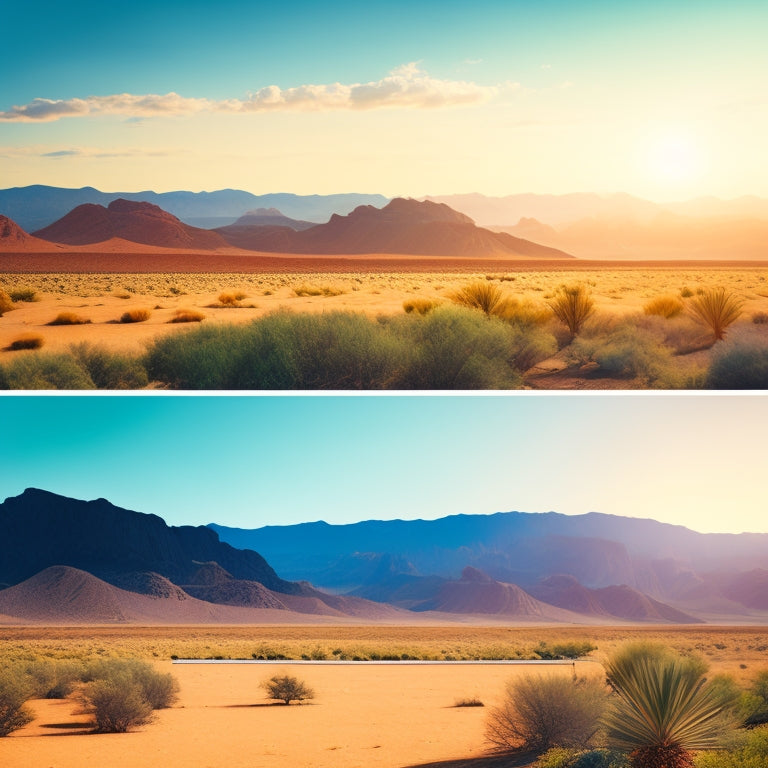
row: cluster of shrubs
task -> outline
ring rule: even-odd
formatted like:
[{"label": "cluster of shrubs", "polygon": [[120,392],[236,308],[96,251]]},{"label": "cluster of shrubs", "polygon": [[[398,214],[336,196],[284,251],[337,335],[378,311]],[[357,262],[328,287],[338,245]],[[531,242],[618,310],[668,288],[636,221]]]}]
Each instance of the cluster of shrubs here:
[{"label": "cluster of shrubs", "polygon": [[[497,283],[477,280],[451,295],[446,303],[423,298],[405,301],[403,315],[371,318],[359,313],[341,311],[313,314],[278,311],[243,325],[207,325],[154,340],[143,355],[122,354],[81,343],[66,353],[27,354],[0,366],[0,388],[37,389],[135,389],[152,383],[169,388],[250,390],[319,389],[512,389],[522,387],[524,372],[564,348],[567,363],[611,378],[625,378],[643,387],[737,389],[768,388],[768,345],[758,336],[720,341],[741,313],[742,301],[723,289],[711,289],[684,300],[676,296],[661,296],[646,303],[643,315],[619,318],[596,315],[593,301],[585,285],[562,285],[545,306],[509,297]],[[718,341],[709,368],[679,365],[678,356],[712,347]],[[170,322],[199,322],[204,316],[195,310],[179,310]],[[149,310],[132,310],[121,316],[121,322],[141,322],[149,317]],[[219,295],[220,306],[240,306],[241,292]],[[41,339],[24,339],[18,348],[31,349],[41,345]],[[59,316],[55,322],[82,322],[81,318]]]},{"label": "cluster of shrubs", "polygon": [[527,676],[509,682],[502,704],[491,709],[486,724],[486,739],[494,750],[504,753],[521,753],[538,757],[535,768],[731,768],[757,768],[768,764],[768,671],[760,672],[746,690],[742,690],[731,676],[723,674],[706,679],[706,664],[697,656],[679,656],[662,646],[635,642],[616,653],[606,664],[607,680],[603,677]]},{"label": "cluster of shrubs", "polygon": [[26,702],[32,698],[46,698],[61,699],[73,697],[79,701],[85,713],[90,715],[96,732],[123,732],[151,721],[153,711],[171,706],[177,698],[178,684],[172,675],[157,672],[149,663],[140,660],[110,659],[87,663],[71,660],[43,660],[10,664],[0,671],[0,736],[5,736],[30,722],[34,718]]}]

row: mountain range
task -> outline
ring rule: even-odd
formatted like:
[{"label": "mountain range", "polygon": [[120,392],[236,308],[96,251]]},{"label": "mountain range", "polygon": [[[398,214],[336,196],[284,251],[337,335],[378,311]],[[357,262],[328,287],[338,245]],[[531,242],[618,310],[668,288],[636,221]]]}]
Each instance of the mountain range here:
[{"label": "mountain range", "polygon": [[[556,514],[457,515],[433,521],[369,521],[341,527],[318,523],[247,530],[216,526],[168,526],[160,517],[123,509],[103,499],[81,501],[33,488],[0,503],[0,622],[131,622],[174,623],[333,620],[418,622],[475,619],[511,622],[582,623],[641,622],[685,624],[707,620],[760,623],[767,621],[768,534],[707,535],[655,522],[594,514],[572,517]],[[660,552],[653,551],[654,543],[665,542]]]},{"label": "mountain range", "polygon": [[392,254],[476,258],[482,257],[520,259],[571,259],[570,254],[523,239],[477,227],[471,219],[443,204],[396,198],[382,208],[360,206],[344,217],[334,213],[326,224],[317,224],[284,216],[278,209],[260,209],[246,214],[230,225],[213,230],[192,227],[152,203],[118,199],[105,206],[91,203],[81,204],[53,223],[28,235],[11,220],[6,218],[5,237],[0,232],[0,250],[9,252],[23,251],[28,243],[37,251],[41,240],[51,242],[49,248],[95,246],[111,251],[130,250],[137,245],[181,251],[225,251],[232,248],[263,253],[329,255]]},{"label": "mountain range", "polygon": [[333,213],[347,214],[360,205],[384,206],[390,199],[382,195],[349,193],[329,195],[299,195],[288,193],[275,193],[256,195],[245,191],[228,189],[209,192],[176,191],[161,193],[146,191],[134,193],[122,192],[106,193],[90,187],[74,189],[37,185],[0,190],[0,212],[12,219],[28,232],[42,229],[65,215],[79,205],[94,204],[105,207],[117,199],[151,203],[181,219],[184,223],[203,228],[212,228],[233,223],[236,219],[255,209],[275,207],[287,216],[319,223],[327,221]]},{"label": "mountain range", "polygon": [[[730,200],[706,197],[680,202],[658,203],[625,194],[518,194],[495,198],[475,193],[424,197],[424,201],[442,203],[472,219],[481,229],[502,233],[587,259],[619,259],[676,260],[685,259],[768,260],[768,200],[748,195]],[[312,224],[331,224],[332,215],[344,217],[361,207],[384,208],[392,199],[376,194],[297,195],[286,193],[256,195],[239,190],[115,193],[106,193],[89,187],[70,189],[35,185],[0,190],[0,212],[29,233],[44,229],[82,204],[106,206],[117,199],[154,204],[189,226],[218,230],[230,244],[249,249],[258,246],[273,252],[288,244],[299,253],[306,253],[307,241],[287,233],[242,231],[241,227],[262,226],[301,230]],[[271,209],[278,212],[269,216],[263,212]],[[248,213],[261,210],[254,218]]]}]

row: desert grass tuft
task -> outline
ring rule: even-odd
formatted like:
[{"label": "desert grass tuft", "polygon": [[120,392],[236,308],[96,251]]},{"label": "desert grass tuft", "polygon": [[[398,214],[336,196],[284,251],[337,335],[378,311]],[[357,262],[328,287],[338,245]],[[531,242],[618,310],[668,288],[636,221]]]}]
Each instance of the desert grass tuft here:
[{"label": "desert grass tuft", "polygon": [[35,290],[30,288],[20,288],[9,291],[9,295],[12,301],[17,302],[35,302],[40,300],[40,298]]},{"label": "desert grass tuft", "polygon": [[722,287],[707,289],[692,299],[689,305],[691,316],[698,322],[706,326],[712,333],[716,342],[724,339],[727,330],[742,314],[744,301],[735,294]]},{"label": "desert grass tuft", "polygon": [[167,322],[175,323],[201,322],[205,317],[204,313],[191,309],[177,309],[173,317]]},{"label": "desert grass tuft", "polygon": [[50,326],[87,324],[91,323],[91,320],[76,313],[67,311],[59,313],[54,319],[46,324]]},{"label": "desert grass tuft", "polygon": [[124,312],[121,316],[119,322],[124,324],[142,322],[148,320],[151,315],[151,310],[144,308],[136,308]]},{"label": "desert grass tuft", "polygon": [[329,297],[341,295],[346,292],[343,288],[326,284],[327,285],[318,285],[303,283],[293,289],[297,297],[312,296],[322,296]]},{"label": "desert grass tuft", "polygon": [[0,289],[0,317],[6,312],[13,310],[15,307],[13,301],[8,293],[2,289]]},{"label": "desert grass tuft", "polygon": [[241,291],[234,291],[230,292],[223,292],[218,295],[218,302],[224,306],[239,306],[241,301],[246,298],[246,294]]},{"label": "desert grass tuft", "polygon": [[684,309],[684,304],[680,299],[674,296],[659,296],[647,302],[643,306],[643,312],[647,315],[657,315],[668,319],[680,315]]},{"label": "desert grass tuft", "polygon": [[467,697],[458,699],[454,702],[453,707],[457,708],[474,707],[485,707],[483,702],[477,695],[472,697]]},{"label": "desert grass tuft", "polygon": [[450,300],[456,304],[472,309],[479,309],[488,316],[501,314],[508,303],[504,293],[500,287],[492,282],[475,281],[464,286],[450,295]]},{"label": "desert grass tuft", "polygon": [[25,334],[12,341],[7,348],[9,351],[30,350],[42,348],[44,341],[41,336],[34,334]]},{"label": "desert grass tuft", "polygon": [[417,297],[416,298],[408,299],[403,302],[403,308],[406,313],[418,313],[416,314],[424,315],[431,311],[441,304],[438,300],[436,300]]},{"label": "desert grass tuft", "polygon": [[582,285],[561,285],[549,304],[556,318],[566,326],[572,338],[577,337],[585,322],[595,313],[594,302],[587,287]]}]

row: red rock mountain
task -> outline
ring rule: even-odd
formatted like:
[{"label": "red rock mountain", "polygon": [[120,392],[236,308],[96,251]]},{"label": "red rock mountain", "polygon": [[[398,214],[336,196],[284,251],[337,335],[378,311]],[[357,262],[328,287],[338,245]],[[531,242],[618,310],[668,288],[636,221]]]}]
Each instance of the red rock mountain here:
[{"label": "red rock mountain", "polygon": [[3,215],[0,215],[0,252],[15,252],[32,251],[51,250],[51,246],[48,242],[29,234],[11,219]]},{"label": "red rock mountain", "polygon": [[100,243],[115,238],[151,246],[182,249],[211,250],[228,247],[228,243],[217,233],[187,225],[171,214],[150,203],[116,199],[106,207],[89,203],[78,206],[56,222],[34,233],[37,237],[53,242],[71,245],[84,245]]},{"label": "red rock mountain", "polygon": [[570,259],[570,254],[523,239],[477,227],[470,218],[444,204],[410,199],[396,198],[381,209],[369,205],[358,207],[347,216],[333,215],[327,223],[299,231],[284,227],[252,227],[248,233],[246,227],[238,226],[228,235],[227,227],[216,230],[233,244],[259,251],[310,254],[365,254],[369,253],[469,257],[499,257],[529,259]]}]

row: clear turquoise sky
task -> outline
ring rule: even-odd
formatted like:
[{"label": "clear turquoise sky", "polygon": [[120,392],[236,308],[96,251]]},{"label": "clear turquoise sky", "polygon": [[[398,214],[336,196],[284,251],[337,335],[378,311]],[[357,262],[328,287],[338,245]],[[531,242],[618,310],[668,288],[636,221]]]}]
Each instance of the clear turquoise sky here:
[{"label": "clear turquoise sky", "polygon": [[493,195],[521,192],[624,191],[663,200],[711,193],[727,197],[748,193],[768,195],[768,170],[762,144],[768,128],[766,93],[768,5],[760,0],[670,0],[666,2],[467,0],[257,3],[243,0],[120,3],[27,1],[3,3],[0,64],[0,183],[5,186],[45,183],[63,186],[93,185],[107,190],[244,188],[254,192],[322,192],[361,191],[415,195],[478,191]]},{"label": "clear turquoise sky", "polygon": [[489,513],[512,510],[577,514],[592,511],[657,519],[706,531],[768,531],[768,503],[765,491],[765,436],[768,425],[768,398],[761,395],[604,395],[400,396],[8,396],[0,397],[0,419],[4,435],[0,449],[0,498],[16,495],[26,487],[36,487],[82,499],[104,497],[122,507],[158,514],[171,524],[219,524],[246,527],[320,520],[341,524],[365,519],[434,518],[457,513]]}]

